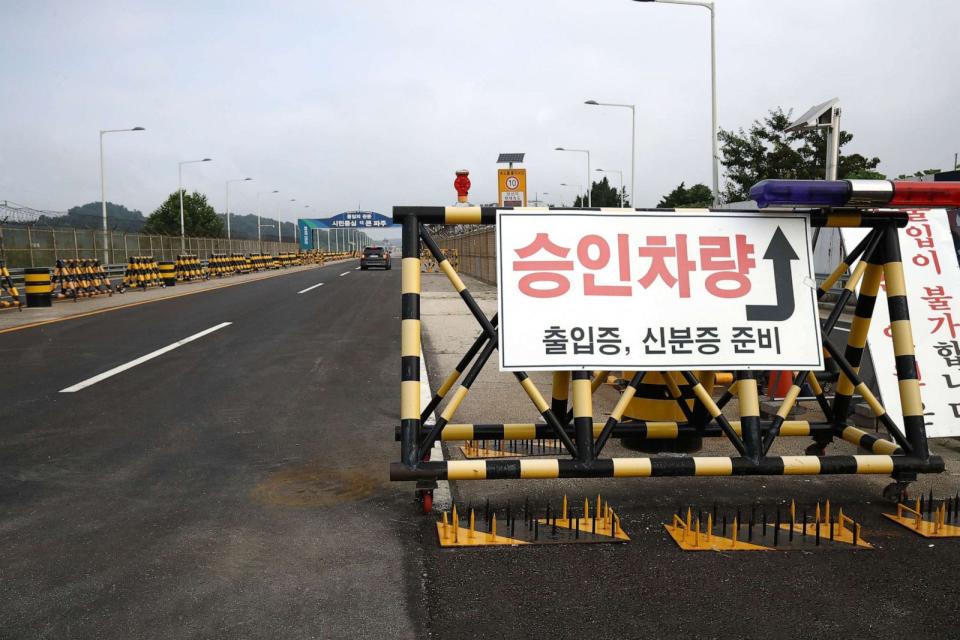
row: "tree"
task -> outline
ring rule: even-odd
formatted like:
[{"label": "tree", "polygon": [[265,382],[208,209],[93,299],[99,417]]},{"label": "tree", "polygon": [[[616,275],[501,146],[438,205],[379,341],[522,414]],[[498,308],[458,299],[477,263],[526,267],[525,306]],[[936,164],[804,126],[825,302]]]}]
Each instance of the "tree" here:
[{"label": "tree", "polygon": [[[102,202],[92,202],[79,206],[71,207],[66,215],[54,216],[42,215],[36,223],[41,226],[60,227],[69,227],[83,229],[102,229]],[[130,210],[123,206],[108,201],[106,204],[109,229],[124,232],[139,232],[146,221],[141,211]]]},{"label": "tree", "polygon": [[[188,195],[184,189],[183,194],[184,226],[186,235],[197,237],[221,237],[225,235],[225,224],[223,219],[215,213],[214,208],[208,204],[206,195],[196,192]],[[180,235],[181,230],[180,221],[180,192],[173,192],[163,204],[150,215],[143,229],[143,233],[149,233],[169,235]]]},{"label": "tree", "polygon": [[[594,207],[621,207],[620,203],[621,193],[610,185],[608,180],[605,176],[601,181],[592,183],[591,188],[591,198],[589,201],[583,196],[578,195],[574,202],[574,207],[584,207],[588,206],[588,202]],[[625,187],[622,191],[623,199],[623,207],[629,206],[629,198],[627,197]]]},{"label": "tree", "polygon": [[684,187],[685,183],[681,182],[679,186],[661,199],[656,208],[707,208],[712,206],[713,202],[713,197],[711,189],[705,185],[700,183],[693,185],[689,189]]},{"label": "tree", "polygon": [[[726,183],[723,190],[724,200],[728,202],[748,200],[750,187],[758,181],[769,178],[790,179],[823,179],[825,172],[826,131],[816,130],[785,132],[790,123],[790,112],[785,113],[778,107],[761,120],[755,120],[746,133],[742,128],[735,132],[721,129],[718,135],[721,146],[722,162],[726,170]],[[841,129],[839,142],[841,150],[838,166],[838,179],[882,179],[886,177],[875,169],[880,163],[879,157],[867,158],[859,154],[844,155],[841,149],[853,139],[853,135]]]},{"label": "tree", "polygon": [[922,178],[929,175],[933,175],[941,172],[941,169],[926,169],[924,170],[919,170],[911,174],[901,174],[897,176],[896,180],[910,180],[914,178]]}]

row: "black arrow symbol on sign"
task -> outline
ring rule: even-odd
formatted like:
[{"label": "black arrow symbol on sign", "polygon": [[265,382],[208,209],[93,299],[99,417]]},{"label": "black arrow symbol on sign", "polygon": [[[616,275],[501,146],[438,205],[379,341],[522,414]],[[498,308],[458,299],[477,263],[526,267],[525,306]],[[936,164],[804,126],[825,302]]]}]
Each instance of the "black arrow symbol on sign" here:
[{"label": "black arrow symbol on sign", "polygon": [[792,278],[792,268],[791,261],[799,259],[792,246],[778,226],[762,259],[773,261],[774,277],[777,303],[773,305],[746,305],[746,316],[748,321],[784,321],[793,315],[795,308],[795,303]]}]

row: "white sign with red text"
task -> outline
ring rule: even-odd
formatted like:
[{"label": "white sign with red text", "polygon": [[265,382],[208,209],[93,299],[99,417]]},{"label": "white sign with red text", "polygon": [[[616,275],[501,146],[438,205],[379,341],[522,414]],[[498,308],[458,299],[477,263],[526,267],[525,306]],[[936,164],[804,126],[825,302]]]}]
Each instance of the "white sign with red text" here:
[{"label": "white sign with red text", "polygon": [[822,369],[823,363],[811,251],[809,218],[801,214],[732,213],[689,210],[670,213],[612,209],[597,211],[498,210],[497,219],[500,366],[502,370],[547,370]]},{"label": "white sign with red text", "polygon": [[[960,435],[960,305],[960,271],[946,210],[909,210],[909,224],[898,233],[920,383],[921,395],[924,405],[924,420],[928,437],[946,437]],[[902,413],[887,301],[885,290],[882,286],[877,297],[868,334],[868,341],[883,405],[899,425]],[[856,245],[867,233],[867,229],[842,229],[844,242],[848,250]]]}]

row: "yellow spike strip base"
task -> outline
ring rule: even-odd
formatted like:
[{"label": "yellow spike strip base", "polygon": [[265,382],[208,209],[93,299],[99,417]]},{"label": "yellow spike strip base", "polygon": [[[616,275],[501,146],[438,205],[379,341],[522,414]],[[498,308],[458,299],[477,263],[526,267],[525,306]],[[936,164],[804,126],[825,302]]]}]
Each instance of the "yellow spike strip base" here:
[{"label": "yellow spike strip base", "polygon": [[714,534],[709,535],[703,531],[698,533],[695,528],[691,530],[687,529],[686,524],[681,520],[677,519],[674,524],[663,524],[665,529],[681,550],[690,551],[772,551],[773,548],[754,544]]},{"label": "yellow spike strip base", "polygon": [[[842,544],[853,545],[856,537],[856,548],[874,549],[873,545],[866,541],[861,536],[855,536],[853,529],[857,524],[850,520],[846,520],[850,527],[834,524],[834,539],[830,540],[830,522],[813,523],[809,521],[806,526],[806,534],[809,539],[814,539],[817,531],[816,527],[819,526],[822,544]],[[793,526],[795,539],[804,532],[804,525],[796,522]],[[791,527],[790,523],[781,523],[780,530],[789,531]]]},{"label": "yellow spike strip base", "polygon": [[933,514],[934,521],[924,519],[918,510],[903,504],[898,504],[897,514],[883,513],[885,517],[915,533],[927,538],[945,538],[960,537],[960,526],[945,523],[945,510],[941,508],[936,510]]},{"label": "yellow spike strip base", "polygon": [[[627,542],[631,539],[623,530],[619,523],[619,517],[614,514],[613,517],[603,518],[556,518],[555,521],[557,530],[573,531],[577,524],[580,532],[610,538],[606,541],[620,541]],[[549,522],[544,518],[539,518],[538,521],[541,527],[547,527],[548,534],[554,522],[553,518]],[[594,531],[594,520],[596,520],[596,528]]]},{"label": "yellow spike strip base", "polygon": [[454,525],[437,522],[437,532],[441,547],[468,547],[491,546],[512,546],[530,544],[525,541],[494,534],[488,532],[472,531],[465,527],[457,527],[457,531],[454,531]]},{"label": "yellow spike strip base", "polygon": [[[557,446],[543,445],[536,444],[540,441],[531,441],[528,447],[528,441],[467,441],[458,448],[466,459],[503,458],[513,458],[543,456],[556,456],[565,453],[559,445],[559,441],[549,440],[544,442],[556,442]],[[482,447],[480,442],[497,442],[497,448]],[[512,449],[515,444],[516,448]]]},{"label": "yellow spike strip base", "polygon": [[552,515],[549,504],[544,509],[530,508],[526,503],[521,510],[513,511],[509,508],[491,510],[489,505],[479,512],[486,524],[478,528],[477,510],[472,509],[466,514],[458,514],[456,504],[451,512],[443,512],[441,518],[436,524],[440,547],[470,547],[542,544],[624,543],[630,541],[630,537],[623,529],[619,515],[598,496],[596,509],[590,499],[584,499],[582,509],[577,502],[568,502],[564,495],[561,509]]},{"label": "yellow spike strip base", "polygon": [[506,450],[500,450],[477,447],[473,447],[466,445],[461,445],[459,448],[465,458],[472,459],[495,458],[504,458],[527,457],[528,454]]}]

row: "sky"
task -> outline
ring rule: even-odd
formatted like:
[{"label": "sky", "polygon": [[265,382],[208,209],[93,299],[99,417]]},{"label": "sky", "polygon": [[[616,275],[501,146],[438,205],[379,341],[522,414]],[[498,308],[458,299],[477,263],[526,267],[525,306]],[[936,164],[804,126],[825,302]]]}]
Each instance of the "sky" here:
[{"label": "sky", "polygon": [[[209,157],[213,162],[183,166],[183,188],[204,192],[218,211],[224,210],[225,180],[252,176],[253,181],[231,186],[231,211],[257,212],[257,192],[280,191],[260,198],[262,212],[289,220],[361,209],[389,214],[393,205],[443,205],[455,202],[454,171],[469,169],[474,204],[496,201],[496,158],[501,152],[525,152],[529,194],[552,204],[570,204],[579,186],[587,182],[585,155],[553,151],[558,146],[591,150],[592,168],[621,170],[630,185],[630,111],[582,104],[587,100],[636,104],[636,205],[651,206],[680,182],[710,184],[709,11],[700,7],[612,0],[547,0],[290,2],[46,2],[42,0],[0,1],[0,87],[0,199],[39,209],[60,210],[99,199],[98,131],[143,125],[147,131],[104,136],[107,200],[149,213],[177,188],[177,162]],[[745,127],[777,105],[798,115],[814,104],[838,96],[844,126],[855,138],[844,150],[882,158],[881,171],[891,176],[926,168],[949,169],[960,146],[960,82],[956,78],[960,6],[955,0],[716,0],[719,125],[726,129]]]}]

